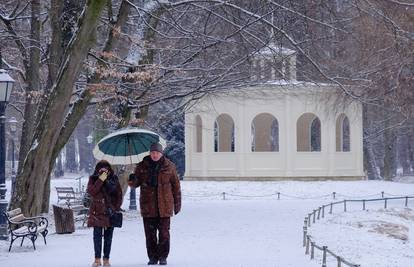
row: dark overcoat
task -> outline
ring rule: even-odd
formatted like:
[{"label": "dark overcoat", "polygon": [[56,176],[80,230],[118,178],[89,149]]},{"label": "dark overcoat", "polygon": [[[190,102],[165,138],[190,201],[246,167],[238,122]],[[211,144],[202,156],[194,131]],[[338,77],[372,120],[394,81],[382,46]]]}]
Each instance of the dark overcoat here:
[{"label": "dark overcoat", "polygon": [[157,186],[151,186],[150,179],[150,166],[151,160],[150,156],[146,156],[140,163],[138,163],[135,169],[135,180],[132,181],[132,186],[136,187],[140,187],[140,208],[142,217],[170,217],[179,212],[181,208],[181,195],[180,184],[175,165],[169,160],[163,156],[160,160],[160,165],[161,164],[157,178]]},{"label": "dark overcoat", "polygon": [[119,211],[122,203],[123,196],[121,187],[117,175],[111,175],[103,182],[99,179],[97,175],[92,175],[89,179],[87,190],[91,197],[91,204],[89,210],[89,215],[87,223],[88,227],[110,227],[110,224],[108,208],[110,208],[116,211]]}]

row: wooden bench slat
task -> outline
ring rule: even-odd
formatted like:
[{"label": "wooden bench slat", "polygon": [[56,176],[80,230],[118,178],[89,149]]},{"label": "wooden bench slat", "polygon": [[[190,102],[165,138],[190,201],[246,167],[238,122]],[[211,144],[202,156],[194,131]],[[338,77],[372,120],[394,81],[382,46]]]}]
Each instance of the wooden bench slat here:
[{"label": "wooden bench slat", "polygon": [[25,218],[23,214],[19,214],[15,216],[10,218],[10,222],[11,221],[15,223],[21,222],[21,221],[25,220]]},{"label": "wooden bench slat", "polygon": [[9,218],[11,217],[15,217],[15,216],[20,214],[22,213],[20,208],[19,208],[12,210],[6,213]]}]

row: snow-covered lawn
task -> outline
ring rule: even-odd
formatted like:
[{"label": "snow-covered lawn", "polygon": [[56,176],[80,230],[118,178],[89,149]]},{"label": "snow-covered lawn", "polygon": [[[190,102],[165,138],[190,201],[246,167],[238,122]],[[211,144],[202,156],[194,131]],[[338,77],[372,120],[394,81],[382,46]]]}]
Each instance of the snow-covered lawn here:
[{"label": "snow-covered lawn", "polygon": [[[337,254],[354,263],[361,264],[361,266],[393,266],[410,267],[414,266],[414,210],[410,208],[403,208],[399,207],[385,210],[381,208],[376,208],[363,211],[362,210],[336,214],[318,222],[310,228],[310,233],[316,243],[325,245]],[[336,266],[336,262],[332,257],[328,257],[328,266]],[[316,252],[316,258],[321,260],[321,252]]]},{"label": "snow-covered lawn", "polygon": [[[316,259],[312,261],[305,255],[302,245],[302,229],[305,216],[315,208],[332,200],[332,192],[336,192],[337,199],[355,197],[380,196],[382,191],[390,195],[414,195],[414,184],[366,181],[346,182],[295,182],[291,181],[273,182],[204,182],[182,181],[183,201],[182,213],[172,219],[171,232],[171,252],[168,260],[169,266],[190,267],[271,267],[312,267],[321,266],[319,253],[315,253]],[[389,202],[389,210],[381,210],[381,205],[367,204],[368,211],[361,211],[361,206],[349,206],[347,214],[338,210],[313,225],[310,230],[314,238],[349,260],[367,266],[389,267],[394,266],[409,267],[414,266],[414,231],[413,210],[404,208],[404,201],[399,202]],[[47,240],[48,244],[44,245],[41,239],[36,240],[37,249],[35,252],[28,241],[21,248],[17,242],[13,247],[11,254],[7,252],[9,241],[0,241],[0,266],[90,266],[93,256],[92,230],[78,226],[74,234],[60,235],[54,233],[53,220]],[[123,228],[115,230],[111,258],[112,266],[146,266],[147,259],[142,221],[137,211],[128,211],[125,215],[125,220]],[[54,186],[78,186],[72,176],[65,179],[52,179],[51,205],[57,201]],[[129,199],[126,193],[123,208],[128,209]],[[409,207],[414,208],[414,200],[410,200]],[[280,201],[276,198],[280,191]],[[333,262],[327,266],[337,266]],[[226,192],[224,201],[222,192]]]}]

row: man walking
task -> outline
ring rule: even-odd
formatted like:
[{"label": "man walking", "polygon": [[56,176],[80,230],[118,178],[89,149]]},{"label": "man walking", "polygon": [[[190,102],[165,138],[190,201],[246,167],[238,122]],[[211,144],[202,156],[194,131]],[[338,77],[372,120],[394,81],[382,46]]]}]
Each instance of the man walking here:
[{"label": "man walking", "polygon": [[[170,217],[180,212],[181,206],[181,195],[180,184],[175,165],[171,161],[164,157],[162,147],[159,143],[153,143],[150,148],[150,155],[145,157],[135,168],[134,174],[131,174],[128,183],[129,187],[140,187],[140,208],[143,221],[146,239],[146,246],[149,259],[148,265],[155,265],[159,262],[160,265],[167,265],[167,259],[170,247]],[[158,240],[157,237],[157,230],[158,232]]]}]

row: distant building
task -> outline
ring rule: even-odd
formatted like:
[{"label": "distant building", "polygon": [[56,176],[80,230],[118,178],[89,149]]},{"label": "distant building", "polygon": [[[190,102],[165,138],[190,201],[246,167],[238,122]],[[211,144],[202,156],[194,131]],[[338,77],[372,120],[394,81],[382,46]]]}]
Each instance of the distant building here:
[{"label": "distant building", "polygon": [[289,179],[364,179],[363,164],[363,151],[362,106],[358,103],[352,103],[342,109],[336,107],[333,95],[339,89],[334,85],[296,81],[296,58],[295,51],[284,48],[269,47],[259,52],[252,62],[256,80],[264,81],[258,85],[207,96],[197,102],[185,114],[185,141],[186,171],[184,179],[191,180],[266,180]]}]

